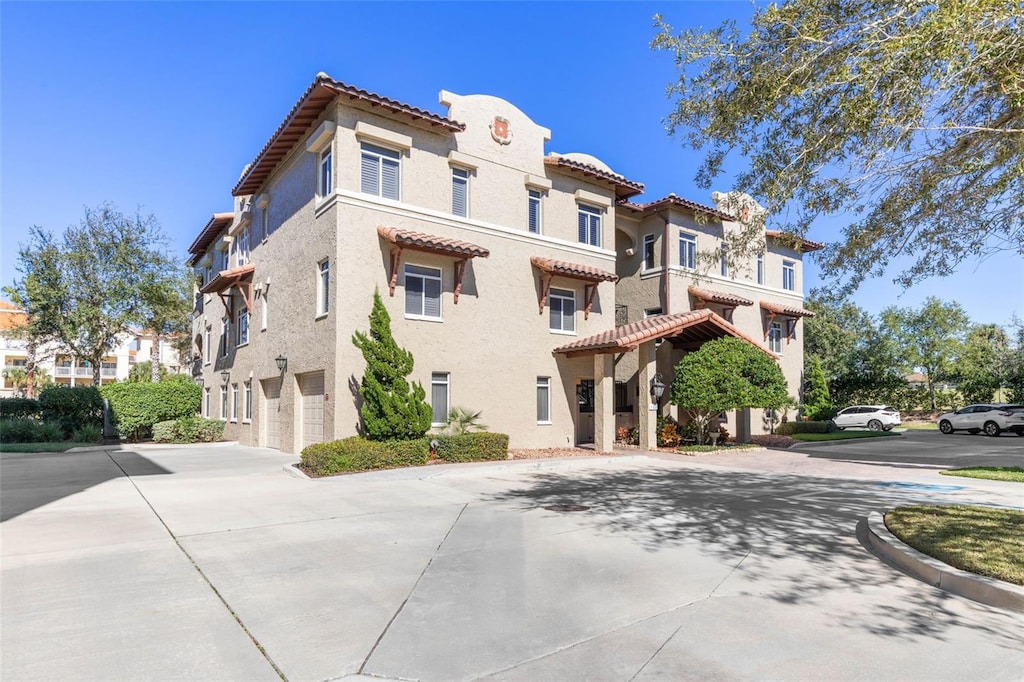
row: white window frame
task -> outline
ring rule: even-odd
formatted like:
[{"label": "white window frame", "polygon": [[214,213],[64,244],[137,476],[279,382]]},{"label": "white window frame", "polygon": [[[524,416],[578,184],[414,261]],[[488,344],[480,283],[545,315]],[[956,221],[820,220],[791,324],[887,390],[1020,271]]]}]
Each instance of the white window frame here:
[{"label": "white window frame", "polygon": [[684,269],[692,270],[696,269],[697,259],[697,236],[691,233],[680,231],[679,240],[679,265]]},{"label": "white window frame", "polygon": [[210,365],[213,359],[212,348],[212,326],[206,326],[204,330],[204,365]]},{"label": "white window frame", "polygon": [[723,277],[729,277],[728,254],[728,243],[722,242],[719,249],[720,253],[720,275]]},{"label": "white window frame", "polygon": [[269,313],[269,306],[268,291],[264,287],[261,298],[262,303],[261,306],[261,331],[266,331],[268,327]]},{"label": "white window frame", "polygon": [[248,308],[244,304],[239,306],[236,316],[235,333],[236,331],[236,348],[244,346],[249,343],[249,328],[250,316]]},{"label": "white window frame", "polygon": [[227,421],[228,409],[228,385],[223,383],[220,387],[220,421]]},{"label": "white window frame", "polygon": [[[578,231],[577,235],[579,243],[586,244],[597,247],[601,247],[602,240],[603,216],[603,210],[599,207],[594,206],[582,203],[577,203]],[[586,231],[586,235],[580,235],[579,231],[581,227]],[[579,239],[580,236],[585,236],[587,239]],[[581,226],[580,223],[585,221],[585,226]]]},{"label": "white window frame", "polygon": [[[469,217],[470,209],[470,170],[463,168],[454,165],[451,169],[452,191],[452,201],[451,209],[453,215],[461,217]],[[464,197],[464,211],[460,214],[456,209],[456,193],[459,186],[463,187]]]},{"label": "white window frame", "polygon": [[[436,321],[443,321],[443,271],[439,268],[411,263],[406,263],[404,270],[405,284],[405,292],[404,307],[406,319]],[[425,280],[422,289],[422,296],[419,313],[409,313],[409,282],[410,278]],[[429,280],[438,282],[438,316],[431,316],[426,314],[426,303],[427,299],[425,282]],[[428,274],[420,272],[410,272],[410,268],[418,268],[432,271],[437,274]]]},{"label": "white window frame", "polygon": [[[548,316],[550,333],[576,335],[576,326],[575,321],[577,309],[576,308],[576,292],[573,290],[550,288],[548,298],[549,314]],[[559,326],[555,328],[552,318],[552,312],[555,300],[559,300]],[[573,311],[571,316],[566,315],[564,301],[572,301]],[[566,320],[570,321],[571,328],[566,328]]]},{"label": "white window frame", "polygon": [[235,267],[240,267],[248,264],[250,257],[250,228],[246,227],[239,235],[235,245]]},{"label": "white window frame", "polygon": [[796,272],[795,261],[784,260],[782,266],[782,289],[790,291],[795,291],[796,277]]},{"label": "white window frame", "polygon": [[656,235],[652,234],[644,235],[643,244],[643,250],[641,255],[642,259],[642,269],[645,271],[651,271],[656,269]]},{"label": "white window frame", "polygon": [[769,326],[768,342],[769,350],[779,355],[782,355],[782,327],[781,323],[773,321]]},{"label": "white window frame", "polygon": [[210,418],[211,414],[211,387],[204,387],[204,405],[203,416],[206,418]]},{"label": "white window frame", "polygon": [[227,317],[222,317],[222,330],[219,348],[219,357],[226,357],[231,345],[231,320]]},{"label": "white window frame", "polygon": [[330,265],[328,257],[317,262],[316,297],[316,317],[319,318],[326,316],[329,312]]},{"label": "white window frame", "polygon": [[231,416],[230,420],[233,424],[238,422],[239,400],[239,391],[237,382],[231,384]]},{"label": "white window frame", "polygon": [[330,195],[333,191],[333,144],[327,144],[324,148],[317,153],[317,191],[316,196],[321,199]]},{"label": "white window frame", "polygon": [[269,234],[269,203],[266,203],[261,210],[261,227],[260,242],[264,243],[268,240]]},{"label": "white window frame", "polygon": [[[401,197],[402,163],[401,164],[402,151],[366,142],[362,142],[360,148],[360,192],[373,196],[400,201]],[[393,162],[397,168],[397,177],[396,184],[397,196],[393,197],[384,196],[383,169],[385,162]],[[362,184],[362,164],[365,159],[371,159],[375,162],[377,175],[377,192],[371,192]]]},{"label": "white window frame", "polygon": [[[432,372],[431,379],[431,391],[432,427],[443,427],[447,425],[449,412],[451,408],[451,396],[450,373],[444,372]],[[434,403],[435,387],[443,387],[445,396],[444,415],[443,421],[436,421],[435,417],[437,411]]]},{"label": "white window frame", "polygon": [[763,254],[759,254],[757,257],[756,270],[756,283],[760,285],[764,285],[764,269],[765,263]]},{"label": "white window frame", "polygon": [[[551,381],[550,377],[537,377],[536,384],[536,398],[535,407],[537,415],[537,425],[551,425]],[[542,393],[546,394],[546,414],[541,415],[540,402],[540,397]]]},{"label": "white window frame", "polygon": [[250,423],[252,419],[252,380],[249,379],[244,382],[244,387],[243,391],[244,401],[242,420],[245,423]]},{"label": "white window frame", "polygon": [[[542,234],[542,200],[543,196],[541,191],[533,189],[528,189],[528,232],[535,234]],[[535,226],[531,227],[530,223],[534,213],[536,218],[535,222]]]}]

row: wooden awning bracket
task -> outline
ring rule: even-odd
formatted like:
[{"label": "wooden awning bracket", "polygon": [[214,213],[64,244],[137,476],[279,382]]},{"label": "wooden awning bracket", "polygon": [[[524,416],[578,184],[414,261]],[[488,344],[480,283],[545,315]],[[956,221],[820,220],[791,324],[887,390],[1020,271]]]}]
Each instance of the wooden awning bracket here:
[{"label": "wooden awning bracket", "polygon": [[223,304],[225,308],[226,314],[229,318],[233,317],[233,312],[232,308],[231,299],[230,288],[226,290],[218,293],[218,295]]},{"label": "wooden awning bracket", "polygon": [[398,275],[398,269],[402,252],[402,248],[398,247],[393,247],[390,252],[390,268],[389,291],[390,297],[394,297],[394,294],[397,283]]},{"label": "wooden awning bracket", "polygon": [[541,279],[541,291],[539,301],[539,314],[543,314],[544,308],[549,294],[552,277],[551,273],[542,272]]},{"label": "wooden awning bracket", "polygon": [[586,321],[589,317],[594,297],[598,288],[596,283],[589,284],[586,284],[584,288],[585,294],[585,300],[584,317]]},{"label": "wooden awning bracket", "polygon": [[454,270],[455,278],[454,282],[453,301],[454,305],[458,303],[460,293],[466,266],[468,259],[456,260]]},{"label": "wooden awning bracket", "polygon": [[767,320],[765,327],[764,336],[764,340],[767,341],[770,332],[771,326],[776,316],[775,312],[768,311]]},{"label": "wooden awning bracket", "polygon": [[251,313],[254,307],[253,286],[251,278],[249,281],[239,282],[238,285],[239,291],[246,305],[247,310]]}]

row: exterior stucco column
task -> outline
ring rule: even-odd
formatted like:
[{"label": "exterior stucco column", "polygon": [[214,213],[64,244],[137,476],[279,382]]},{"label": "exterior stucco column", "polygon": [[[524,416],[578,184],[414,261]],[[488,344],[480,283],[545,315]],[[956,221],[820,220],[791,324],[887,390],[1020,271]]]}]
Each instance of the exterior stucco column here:
[{"label": "exterior stucco column", "polygon": [[615,433],[614,400],[614,369],[613,354],[596,354],[594,359],[595,399],[594,407],[595,427],[595,452],[610,452],[613,448]]},{"label": "exterior stucco column", "polygon": [[651,402],[650,393],[650,382],[656,371],[655,341],[652,340],[641,344],[638,349],[638,375],[639,395],[637,399],[639,446],[641,450],[648,450],[656,447],[657,441],[656,427],[657,421],[657,406]]}]

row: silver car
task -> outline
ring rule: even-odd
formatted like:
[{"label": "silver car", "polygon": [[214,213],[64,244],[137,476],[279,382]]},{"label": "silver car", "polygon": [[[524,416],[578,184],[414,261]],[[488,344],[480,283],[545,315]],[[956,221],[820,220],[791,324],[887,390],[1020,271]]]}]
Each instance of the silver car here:
[{"label": "silver car", "polygon": [[1024,437],[1024,405],[984,404],[967,405],[955,411],[941,415],[938,421],[939,430],[945,434],[951,434],[959,430],[974,434],[982,432],[990,436],[997,436],[1003,431],[1010,431]]},{"label": "silver car", "polygon": [[832,420],[839,429],[865,427],[872,431],[889,430],[901,424],[901,416],[898,410],[892,407],[881,405],[860,405],[848,407],[842,410]]}]

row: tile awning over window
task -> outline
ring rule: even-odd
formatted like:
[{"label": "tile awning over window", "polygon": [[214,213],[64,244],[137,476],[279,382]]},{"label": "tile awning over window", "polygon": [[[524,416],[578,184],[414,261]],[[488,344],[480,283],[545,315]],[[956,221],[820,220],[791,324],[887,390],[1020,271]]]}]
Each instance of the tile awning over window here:
[{"label": "tile awning over window", "polygon": [[696,298],[702,301],[710,303],[714,303],[726,306],[753,306],[753,301],[734,294],[707,289],[691,285],[688,288],[688,292]]},{"label": "tile awning over window", "polygon": [[752,338],[713,312],[707,309],[683,313],[653,316],[627,325],[622,326],[555,348],[553,352],[573,356],[619,353],[636,349],[644,342],[667,338],[672,339],[673,343],[684,348],[695,349],[705,342],[726,336],[730,336],[744,340],[772,357],[778,357]]},{"label": "tile awning over window", "polygon": [[199,290],[202,294],[217,293],[224,302],[226,307],[230,312],[230,306],[228,302],[228,295],[224,292],[229,292],[231,288],[237,286],[250,312],[252,307],[252,282],[255,266],[252,262],[245,265],[221,271]]},{"label": "tile awning over window", "polygon": [[797,306],[789,306],[762,300],[760,303],[760,307],[774,316],[778,315],[797,318],[800,317],[815,317],[815,313]]},{"label": "tile awning over window", "polygon": [[533,266],[542,272],[542,283],[539,301],[539,313],[542,314],[548,297],[552,278],[556,276],[579,280],[586,282],[585,291],[584,317],[588,320],[597,286],[601,282],[617,282],[619,278],[615,274],[590,266],[536,256],[530,258]]},{"label": "tile awning over window", "polygon": [[453,303],[458,304],[467,259],[478,257],[489,258],[489,250],[471,243],[419,232],[390,227],[378,226],[377,231],[380,237],[391,244],[391,271],[389,279],[389,288],[390,296],[394,296],[402,251],[407,249],[456,258],[453,298]]}]

